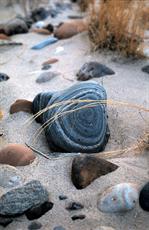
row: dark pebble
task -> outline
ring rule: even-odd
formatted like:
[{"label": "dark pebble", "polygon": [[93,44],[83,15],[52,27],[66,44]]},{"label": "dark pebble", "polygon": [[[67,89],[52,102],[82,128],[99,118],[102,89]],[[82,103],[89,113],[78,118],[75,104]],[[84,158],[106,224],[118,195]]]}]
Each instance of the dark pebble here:
[{"label": "dark pebble", "polygon": [[149,181],[142,189],[140,193],[139,199],[139,203],[142,209],[146,211],[149,211]]},{"label": "dark pebble", "polygon": [[64,230],[66,229],[61,226],[56,226],[56,228],[55,226],[53,230]]},{"label": "dark pebble", "polygon": [[69,211],[79,210],[84,208],[84,206],[82,204],[74,202],[73,202],[71,203],[70,203],[68,207],[65,208]]},{"label": "dark pebble", "polygon": [[4,73],[0,73],[0,82],[2,81],[6,81],[10,78],[9,77],[8,75]]},{"label": "dark pebble", "polygon": [[46,29],[50,32],[53,33],[54,29],[54,28],[52,24],[48,24],[43,28]]},{"label": "dark pebble", "polygon": [[72,167],[71,178],[74,185],[77,189],[82,189],[86,187],[93,182],[93,181],[101,176],[105,175],[114,171],[118,168],[118,166],[106,160],[93,156],[83,156],[74,158],[72,163]]},{"label": "dark pebble", "polygon": [[49,13],[44,7],[40,7],[35,9],[31,12],[31,17],[34,22],[35,22],[46,19],[49,14]]},{"label": "dark pebble", "polygon": [[68,197],[64,195],[60,195],[59,198],[59,200],[64,200],[68,199]]},{"label": "dark pebble", "polygon": [[147,65],[143,67],[142,70],[144,72],[149,74],[149,65]]},{"label": "dark pebble", "polygon": [[41,229],[42,225],[40,222],[36,221],[32,222],[30,225],[29,223],[28,229],[30,230],[34,230]]},{"label": "dark pebble", "polygon": [[47,212],[52,209],[54,204],[51,202],[46,202],[42,204],[32,208],[25,212],[26,217],[30,220],[38,219],[39,218]]},{"label": "dark pebble", "polygon": [[4,227],[5,227],[14,221],[12,220],[14,219],[10,218],[4,217],[0,217],[0,225]]},{"label": "dark pebble", "polygon": [[86,218],[86,216],[84,215],[75,215],[70,218],[74,221],[77,220],[82,220]]},{"label": "dark pebble", "polygon": [[113,70],[102,64],[97,62],[87,62],[89,63],[85,63],[78,72],[77,75],[77,79],[80,81],[84,81],[88,80],[92,78],[97,78],[102,77],[106,75],[112,75],[116,73]]},{"label": "dark pebble", "polygon": [[46,64],[42,66],[42,70],[47,70],[51,68],[51,65],[47,64]]}]

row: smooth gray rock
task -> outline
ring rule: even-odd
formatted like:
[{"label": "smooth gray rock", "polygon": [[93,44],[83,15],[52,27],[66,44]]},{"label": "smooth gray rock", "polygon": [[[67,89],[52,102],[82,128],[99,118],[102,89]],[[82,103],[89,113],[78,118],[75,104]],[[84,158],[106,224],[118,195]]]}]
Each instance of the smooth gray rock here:
[{"label": "smooth gray rock", "polygon": [[48,201],[49,197],[48,191],[44,188],[40,182],[36,180],[33,180],[21,187],[19,187],[15,189],[13,189],[7,192],[0,197],[0,215],[8,216],[12,216],[22,214],[27,210],[33,207]]},{"label": "smooth gray rock", "polygon": [[40,84],[41,83],[43,83],[49,81],[60,74],[56,73],[58,72],[54,72],[50,71],[49,72],[45,72],[41,73],[37,79],[36,78],[36,82]]},{"label": "smooth gray rock", "polygon": [[25,33],[29,32],[28,31],[28,27],[24,20],[18,19],[20,18],[16,18],[14,19],[13,19],[9,21],[6,24],[4,28],[6,34],[10,36],[11,35]]}]

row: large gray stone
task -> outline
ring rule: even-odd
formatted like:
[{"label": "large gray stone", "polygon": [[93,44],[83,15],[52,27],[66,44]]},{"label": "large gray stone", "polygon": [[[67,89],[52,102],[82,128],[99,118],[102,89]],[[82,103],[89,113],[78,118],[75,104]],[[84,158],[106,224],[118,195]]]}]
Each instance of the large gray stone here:
[{"label": "large gray stone", "polygon": [[36,180],[33,180],[21,187],[19,187],[15,189],[13,189],[7,192],[0,197],[0,215],[9,216],[11,216],[24,213],[27,210],[33,207],[43,203],[49,200],[49,195],[47,190],[42,186],[40,182]]}]

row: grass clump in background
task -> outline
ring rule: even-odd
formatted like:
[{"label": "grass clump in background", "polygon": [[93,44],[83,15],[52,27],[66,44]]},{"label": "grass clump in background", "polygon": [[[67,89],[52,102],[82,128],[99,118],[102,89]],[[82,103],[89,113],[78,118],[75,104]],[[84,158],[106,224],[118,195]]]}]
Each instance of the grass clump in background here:
[{"label": "grass clump in background", "polygon": [[124,54],[125,56],[130,57],[128,56],[142,57],[144,56],[143,51],[144,34],[147,24],[143,22],[147,19],[145,19],[144,9],[146,9],[146,0],[137,1],[139,0],[101,0],[100,2],[95,4],[92,8],[91,13],[89,27],[89,37],[94,49],[99,49],[97,48],[105,49],[105,48],[113,51],[117,51]]}]

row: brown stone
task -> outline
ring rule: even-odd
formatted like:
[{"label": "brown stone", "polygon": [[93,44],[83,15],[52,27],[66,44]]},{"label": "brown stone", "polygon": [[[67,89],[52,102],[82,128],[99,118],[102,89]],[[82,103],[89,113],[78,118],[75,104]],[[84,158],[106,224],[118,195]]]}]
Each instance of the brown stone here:
[{"label": "brown stone", "polygon": [[34,155],[32,150],[27,147],[20,144],[8,144],[6,147],[0,150],[0,163],[2,164],[6,164],[14,166],[23,166],[28,165],[33,162],[34,158],[35,160],[35,155]]},{"label": "brown stone", "polygon": [[59,61],[57,58],[52,58],[44,62],[43,63],[42,65],[53,64]]},{"label": "brown stone", "polygon": [[93,156],[79,156],[74,159],[72,163],[72,170],[71,175],[72,181],[74,185],[77,189],[82,189],[88,186],[92,182],[96,179],[111,172],[116,170],[118,167],[118,166],[110,162],[103,159],[98,158]]},{"label": "brown stone", "polygon": [[78,20],[76,21],[75,21],[63,23],[55,30],[54,35],[56,37],[60,39],[64,39],[69,38],[77,34],[86,30],[87,30],[87,27],[86,23],[82,20]]},{"label": "brown stone", "polygon": [[50,35],[52,33],[48,30],[43,28],[39,28],[37,29],[32,29],[31,32],[33,32],[41,34]]},{"label": "brown stone", "polygon": [[21,99],[17,100],[16,99],[15,103],[12,104],[10,108],[10,114],[16,113],[22,111],[30,113],[32,113],[32,102],[27,100]]},{"label": "brown stone", "polygon": [[10,37],[2,33],[0,33],[0,40],[10,40]]}]

